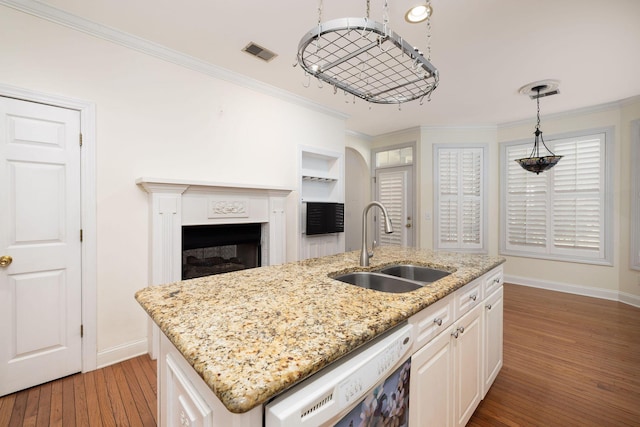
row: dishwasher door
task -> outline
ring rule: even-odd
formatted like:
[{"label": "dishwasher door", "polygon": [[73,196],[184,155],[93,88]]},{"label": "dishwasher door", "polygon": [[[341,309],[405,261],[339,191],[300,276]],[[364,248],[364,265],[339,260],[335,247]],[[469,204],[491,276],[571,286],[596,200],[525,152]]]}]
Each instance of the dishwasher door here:
[{"label": "dishwasher door", "polygon": [[404,324],[384,334],[362,348],[331,365],[275,399],[265,406],[265,427],[304,427],[335,426],[356,427],[360,425],[378,425],[374,421],[385,423],[394,420],[393,425],[408,426],[409,410],[410,350],[412,343],[411,325]]}]

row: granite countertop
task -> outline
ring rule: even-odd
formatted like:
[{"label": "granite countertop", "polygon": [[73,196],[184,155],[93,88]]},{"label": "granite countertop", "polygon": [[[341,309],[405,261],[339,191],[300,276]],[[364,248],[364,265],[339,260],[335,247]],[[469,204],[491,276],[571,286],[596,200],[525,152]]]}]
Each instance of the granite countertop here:
[{"label": "granite countertop", "polygon": [[[448,294],[504,262],[504,258],[392,247],[377,247],[368,267],[359,267],[359,255],[357,251],[280,265],[240,271],[144,288],[136,293],[135,298],[230,412],[245,413],[334,361]],[[397,294],[379,292],[339,282],[328,277],[347,272],[376,270],[389,264],[411,263],[452,271],[450,275],[416,291]]]}]

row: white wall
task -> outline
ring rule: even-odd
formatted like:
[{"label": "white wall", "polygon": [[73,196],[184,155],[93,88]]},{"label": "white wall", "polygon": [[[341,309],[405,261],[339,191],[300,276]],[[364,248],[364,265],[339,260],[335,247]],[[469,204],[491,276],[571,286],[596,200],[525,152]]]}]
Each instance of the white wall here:
[{"label": "white wall", "polygon": [[[104,355],[116,348],[125,348],[118,354],[126,354],[127,346],[133,347],[146,339],[146,316],[133,298],[134,292],[148,284],[148,215],[147,194],[134,184],[135,179],[144,176],[298,188],[298,145],[316,146],[343,152],[345,139],[344,120],[341,116],[325,113],[205,75],[39,18],[0,5],[0,59],[0,83],[49,94],[55,94],[96,103],[97,153],[97,331],[98,353]],[[287,256],[290,261],[297,258],[298,221],[288,221],[287,238]],[[298,194],[295,190],[289,198],[287,215],[298,218]],[[98,358],[108,364],[108,357]]]}]

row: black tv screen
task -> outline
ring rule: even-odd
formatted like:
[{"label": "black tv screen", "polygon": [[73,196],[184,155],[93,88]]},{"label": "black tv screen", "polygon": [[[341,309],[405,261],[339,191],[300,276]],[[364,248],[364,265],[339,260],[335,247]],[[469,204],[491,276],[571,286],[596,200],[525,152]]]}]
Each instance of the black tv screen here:
[{"label": "black tv screen", "polygon": [[316,202],[307,202],[306,217],[306,235],[313,235],[335,233],[340,232],[344,232],[344,203]]}]

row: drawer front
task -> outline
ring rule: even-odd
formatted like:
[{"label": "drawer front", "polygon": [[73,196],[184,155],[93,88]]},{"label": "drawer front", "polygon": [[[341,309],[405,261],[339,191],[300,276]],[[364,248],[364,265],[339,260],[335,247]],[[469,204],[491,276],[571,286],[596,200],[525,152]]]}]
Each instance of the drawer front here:
[{"label": "drawer front", "polygon": [[489,295],[501,286],[503,285],[504,280],[503,267],[499,267],[486,274],[484,295]]},{"label": "drawer front", "polygon": [[409,323],[414,326],[414,352],[422,347],[437,335],[453,323],[454,318],[453,299],[451,294],[429,306],[409,319]]},{"label": "drawer front", "polygon": [[456,319],[460,317],[482,302],[483,296],[483,281],[480,277],[454,292],[454,300],[455,306],[454,315]]}]

